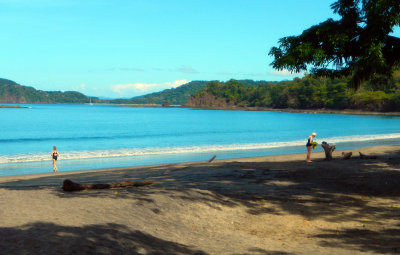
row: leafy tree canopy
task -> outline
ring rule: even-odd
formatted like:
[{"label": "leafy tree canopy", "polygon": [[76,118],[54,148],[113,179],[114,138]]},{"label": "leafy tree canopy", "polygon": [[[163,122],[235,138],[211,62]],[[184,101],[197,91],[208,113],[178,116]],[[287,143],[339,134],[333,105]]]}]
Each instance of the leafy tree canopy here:
[{"label": "leafy tree canopy", "polygon": [[357,89],[362,81],[371,79],[377,74],[390,77],[394,69],[400,65],[400,38],[390,35],[400,23],[400,5],[399,0],[339,0],[330,5],[334,12],[342,17],[338,20],[329,19],[304,31],[301,35],[285,37],[279,40],[279,47],[273,47],[268,54],[275,58],[271,65],[276,69],[281,70],[286,69],[293,72],[307,71],[310,66],[312,67],[309,71],[318,76],[325,76],[333,78],[348,76],[352,76],[351,84]]},{"label": "leafy tree canopy", "polygon": [[[389,81],[376,79],[365,82],[363,88],[356,91],[348,88],[348,84],[349,78],[341,78],[331,79],[315,77],[311,75],[307,75],[303,78],[296,78],[292,81],[270,82],[265,82],[258,85],[246,85],[242,81],[232,80],[225,82],[214,81],[208,82],[206,87],[193,96],[192,106],[196,107],[217,108],[222,106],[214,106],[212,100],[207,96],[211,95],[224,100],[228,103],[226,107],[258,107],[304,109],[333,109],[337,110],[348,109],[355,109],[369,111],[398,112],[400,108],[400,70],[396,70]],[[384,87],[385,90],[377,89],[377,87]],[[200,106],[195,106],[197,102]]]}]

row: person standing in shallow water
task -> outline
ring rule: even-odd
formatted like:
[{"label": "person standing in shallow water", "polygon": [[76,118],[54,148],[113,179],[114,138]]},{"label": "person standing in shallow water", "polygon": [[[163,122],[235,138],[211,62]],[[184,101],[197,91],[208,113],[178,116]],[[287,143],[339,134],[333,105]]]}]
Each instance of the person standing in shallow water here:
[{"label": "person standing in shallow water", "polygon": [[57,150],[56,146],[53,146],[53,150],[51,154],[53,163],[53,167],[55,173],[56,172],[58,171],[56,164],[57,159],[58,159],[59,154]]},{"label": "person standing in shallow water", "polygon": [[312,162],[311,160],[311,156],[312,150],[313,140],[312,142],[313,138],[317,135],[316,134],[314,131],[310,137],[309,135],[306,146],[307,150],[307,155],[306,162]]}]

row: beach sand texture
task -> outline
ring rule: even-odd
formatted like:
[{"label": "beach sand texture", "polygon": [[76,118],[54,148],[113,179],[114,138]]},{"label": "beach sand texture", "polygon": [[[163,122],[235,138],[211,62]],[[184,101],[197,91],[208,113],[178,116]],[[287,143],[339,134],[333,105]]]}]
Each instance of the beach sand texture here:
[{"label": "beach sand texture", "polygon": [[[305,163],[305,154],[286,155],[205,162],[199,162],[92,171],[5,177],[0,178],[0,254],[7,254],[275,254],[372,254],[377,253],[400,254],[400,146],[382,146],[353,150],[353,159],[340,160],[341,151],[334,151],[334,160],[325,162],[323,153],[313,153],[313,163]],[[97,183],[150,180],[155,182],[152,186],[70,192],[62,191],[61,186],[64,179],[69,179],[79,183]],[[359,159],[358,150],[368,155],[377,155],[378,159]]]}]

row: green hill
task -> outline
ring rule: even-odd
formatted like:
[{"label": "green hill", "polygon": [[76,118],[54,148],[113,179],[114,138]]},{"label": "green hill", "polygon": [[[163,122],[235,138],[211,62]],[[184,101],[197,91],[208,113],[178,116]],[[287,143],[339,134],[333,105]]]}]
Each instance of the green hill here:
[{"label": "green hill", "polygon": [[206,87],[207,81],[192,81],[176,88],[168,89],[158,92],[153,93],[138,97],[135,97],[131,99],[122,99],[110,100],[109,103],[122,104],[163,104],[165,101],[172,105],[181,105],[185,104],[189,97],[197,92],[202,89]]},{"label": "green hill", "polygon": [[[204,89],[210,81],[192,81],[188,83],[172,89],[168,89],[161,91],[130,99],[122,99],[110,100],[109,103],[122,104],[162,104],[166,102],[172,105],[184,105],[188,100],[191,96]],[[239,81],[246,86],[258,86],[266,82],[265,81],[241,80]]]},{"label": "green hill", "polygon": [[[90,102],[90,98],[81,93],[74,91],[68,91],[64,92],[58,91],[45,91],[37,90],[32,87],[24,86],[20,85],[13,81],[5,79],[0,78],[0,103],[86,103]],[[97,98],[92,97],[91,100],[94,103],[101,101]]]}]

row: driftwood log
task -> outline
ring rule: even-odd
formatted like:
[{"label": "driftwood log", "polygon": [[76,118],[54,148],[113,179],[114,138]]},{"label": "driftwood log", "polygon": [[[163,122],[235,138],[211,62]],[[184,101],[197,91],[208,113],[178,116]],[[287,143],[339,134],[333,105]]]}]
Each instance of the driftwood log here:
[{"label": "driftwood log", "polygon": [[323,143],[321,145],[325,152],[325,156],[326,156],[325,160],[332,160],[332,153],[336,148],[336,146],[335,145],[331,145],[325,142],[321,142]]},{"label": "driftwood log", "polygon": [[348,153],[342,152],[342,159],[346,160],[351,158],[352,154],[352,152],[346,152]]},{"label": "driftwood log", "polygon": [[62,189],[65,191],[79,191],[89,189],[105,189],[116,188],[132,186],[145,186],[153,184],[153,181],[135,182],[128,181],[115,183],[97,184],[82,184],[76,183],[68,179],[67,179],[63,181],[63,184]]},{"label": "driftwood log", "polygon": [[213,161],[216,157],[216,155],[215,155],[209,160],[208,161],[209,163]]}]

